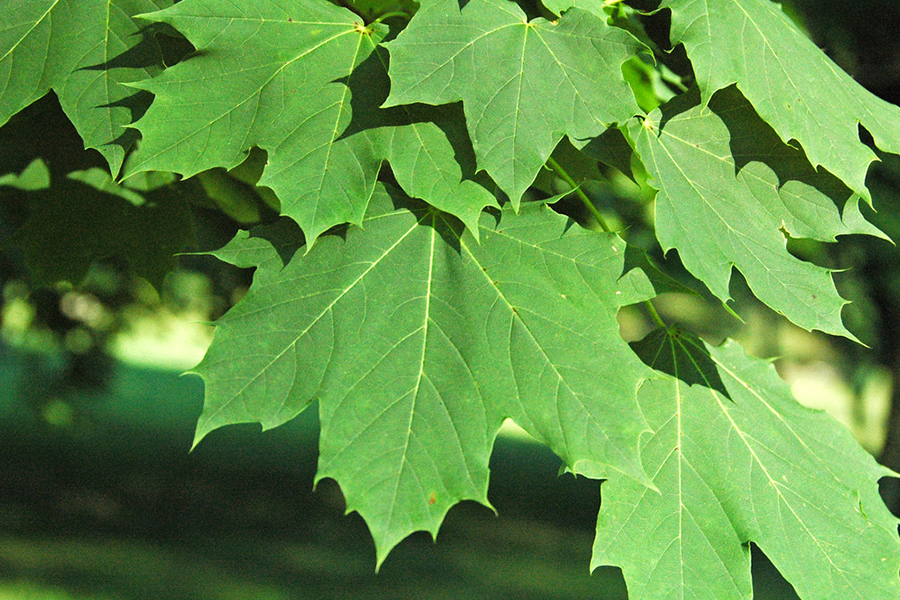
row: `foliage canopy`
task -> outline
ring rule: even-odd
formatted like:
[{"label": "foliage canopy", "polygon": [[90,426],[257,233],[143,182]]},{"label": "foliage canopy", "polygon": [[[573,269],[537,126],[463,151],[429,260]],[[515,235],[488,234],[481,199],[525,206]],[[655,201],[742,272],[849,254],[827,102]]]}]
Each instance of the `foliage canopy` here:
[{"label": "foliage canopy", "polygon": [[[32,213],[7,244],[21,248],[38,281],[81,280],[91,259],[124,252],[135,270],[157,283],[171,266],[171,254],[191,246],[190,202],[212,204],[248,227],[213,254],[227,263],[256,269],[248,294],[216,324],[215,340],[196,371],[207,383],[195,444],[216,427],[249,422],[275,428],[317,401],[322,429],[318,478],[333,477],[373,532],[379,566],[394,545],[417,529],[436,533],[449,508],[466,498],[488,505],[488,460],[501,423],[509,417],[556,453],[571,473],[605,480],[592,564],[621,566],[632,598],[751,598],[749,542],[757,544],[805,598],[900,598],[898,525],[878,496],[877,479],[889,475],[831,418],[797,404],[769,363],[746,355],[734,341],[716,348],[669,324],[629,346],[619,334],[618,311],[672,290],[706,294],[728,303],[733,270],[738,270],[758,299],[802,328],[849,337],[831,272],[788,251],[789,238],[832,242],[844,234],[884,235],[863,216],[872,200],[864,180],[877,152],[900,153],[900,109],[873,96],[837,67],[770,0],[664,0],[645,13],[625,1],[436,0],[332,4],[325,0],[0,0],[0,125],[52,90],[87,147],[100,151],[108,171],[41,161],[19,165],[21,150],[0,147],[0,186],[26,197]],[[607,223],[616,206],[598,209],[588,189],[619,171],[656,189],[654,227],[663,254],[675,249],[684,269],[660,254],[658,262]],[[585,202],[579,211],[559,207],[569,192]],[[189,177],[201,182],[203,193],[183,185]]]}]

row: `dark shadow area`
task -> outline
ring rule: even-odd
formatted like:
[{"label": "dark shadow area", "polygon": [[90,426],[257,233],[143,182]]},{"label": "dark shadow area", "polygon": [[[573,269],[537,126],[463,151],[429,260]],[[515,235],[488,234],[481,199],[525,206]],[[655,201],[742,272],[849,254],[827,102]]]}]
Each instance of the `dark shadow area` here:
[{"label": "dark shadow area", "polygon": [[299,225],[292,219],[285,217],[280,217],[271,223],[254,227],[249,231],[249,237],[262,239],[270,243],[281,259],[283,265],[287,265],[299,249],[305,245],[305,239]]},{"label": "dark shadow area", "polygon": [[717,92],[710,100],[709,107],[724,122],[730,133],[730,149],[735,161],[736,174],[750,162],[762,162],[778,175],[779,185],[783,185],[789,180],[801,181],[812,186],[835,201],[839,208],[843,207],[844,201],[853,193],[840,180],[826,171],[813,168],[802,148],[797,145],[785,144],[771,126],[760,118],[753,107],[734,85]]},{"label": "dark shadow area", "polygon": [[[139,90],[133,94],[123,98],[116,102],[96,107],[99,108],[107,108],[124,107],[130,111],[130,123],[134,123],[145,115],[151,104],[154,96],[149,92]],[[140,139],[140,134],[136,129],[130,128],[126,128],[121,135],[109,142],[109,145],[117,145],[128,151],[136,141]]]},{"label": "dark shadow area", "polygon": [[666,123],[673,118],[680,114],[688,111],[701,104],[700,89],[693,85],[688,91],[673,98],[669,101],[659,107],[661,114],[660,122],[655,129],[658,131],[665,129]]},{"label": "dark shadow area", "polygon": [[454,157],[462,172],[462,179],[476,181],[488,189],[493,189],[493,181],[484,173],[476,173],[476,159],[466,127],[462,102],[436,106],[419,103],[381,108],[389,96],[390,82],[388,75],[389,53],[380,46],[347,77],[338,81],[350,87],[352,120],[337,140],[344,139],[354,135],[384,127],[397,127],[419,123],[433,123],[443,132],[454,151]]},{"label": "dark shadow area", "polygon": [[616,168],[634,182],[635,177],[632,171],[631,160],[634,152],[625,136],[618,127],[610,127],[599,136],[587,143],[581,150],[584,154],[611,167]]},{"label": "dark shadow area", "polygon": [[96,150],[85,150],[84,143],[63,111],[55,94],[50,92],[11,118],[0,130],[0,173],[19,173],[36,158],[42,158],[51,172],[51,179],[63,177],[70,172],[95,167],[106,168],[106,162]]},{"label": "dark shadow area", "polygon": [[786,4],[790,5],[801,18],[817,44],[861,84],[876,95],[895,104],[900,94],[900,47],[897,35],[900,18],[900,4],[892,0],[806,0],[789,0]]},{"label": "dark shadow area", "polygon": [[716,390],[730,400],[731,396],[720,376],[717,365],[711,357],[705,344],[699,338],[692,334],[674,327],[658,328],[639,341],[631,343],[631,347],[642,361],[653,369],[670,375],[690,385],[697,385]]},{"label": "dark shadow area", "polygon": [[792,585],[785,580],[768,558],[755,544],[751,544],[751,558],[753,570],[753,593],[755,599],[794,600],[798,597]]},{"label": "dark shadow area", "polygon": [[11,238],[11,243],[21,250],[34,282],[39,285],[49,285],[57,281],[81,282],[95,259],[123,256],[137,275],[144,277],[156,287],[161,286],[163,277],[175,267],[174,254],[193,244],[193,222],[187,205],[163,193],[155,201],[136,206],[116,195],[106,193],[71,178],[61,177],[54,179],[51,189],[26,192],[31,210],[28,218]]},{"label": "dark shadow area", "polygon": [[152,31],[148,28],[143,30],[149,34],[140,35],[140,41],[123,52],[111,58],[105,62],[80,68],[80,70],[97,71],[105,71],[117,68],[136,69],[148,70],[162,67],[162,56],[159,44],[153,35],[148,33]]}]

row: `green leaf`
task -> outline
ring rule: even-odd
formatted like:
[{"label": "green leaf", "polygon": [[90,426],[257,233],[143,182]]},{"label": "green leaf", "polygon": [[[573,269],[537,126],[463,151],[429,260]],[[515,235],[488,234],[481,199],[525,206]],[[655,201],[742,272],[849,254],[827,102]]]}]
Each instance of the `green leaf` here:
[{"label": "green leaf", "polygon": [[[52,183],[49,188],[28,192],[29,216],[7,244],[22,251],[33,280],[38,285],[50,285],[59,281],[80,283],[95,259],[124,256],[132,271],[159,288],[165,275],[174,269],[175,263],[173,255],[193,243],[193,223],[191,214],[184,203],[168,188],[142,193],[115,184],[106,171],[97,168],[72,174]],[[23,172],[23,176],[33,172],[32,168]]]},{"label": "green leaf", "polygon": [[137,13],[160,9],[171,4],[171,0],[0,0],[0,82],[0,125],[52,89],[56,93],[65,112],[83,138],[86,147],[97,149],[107,161],[112,172],[118,173],[126,153],[136,136],[125,128],[144,101],[123,84],[145,79],[161,67],[161,56],[154,42],[141,36],[133,17]]},{"label": "green leaf", "polygon": [[424,5],[397,39],[387,44],[391,54],[391,91],[386,106],[413,103],[442,104],[462,100],[479,168],[486,170],[516,205],[564,134],[576,141],[599,136],[611,123],[621,122],[640,112],[620,69],[622,64],[644,47],[629,34],[584,11],[572,8],[555,23],[540,18],[529,22],[521,8],[506,0],[470,0],[462,10],[456,0],[437,0]]},{"label": "green leaf", "polygon": [[352,226],[339,234],[322,236],[312,249],[291,258],[275,249],[290,247],[291,232],[260,229],[237,237],[218,255],[244,266],[258,260],[253,283],[244,299],[218,322],[214,342],[195,372],[203,376],[208,390],[196,435],[197,442],[213,429],[232,423],[260,422],[265,430],[286,422],[318,398],[321,426],[318,480],[330,476],[340,483],[349,507],[364,516],[375,539],[379,565],[393,546],[414,530],[436,532],[449,507],[465,498],[487,504],[488,461],[493,441],[504,417],[511,417],[534,436],[549,445],[572,471],[596,477],[615,471],[646,481],[636,456],[638,439],[646,427],[634,397],[640,381],[650,373],[620,338],[616,316],[619,306],[649,292],[649,283],[635,270],[619,284],[625,244],[615,236],[586,231],[538,202],[482,218],[480,244],[453,218],[432,209],[411,207],[379,186],[362,229]]},{"label": "green leaf", "polygon": [[736,266],[758,298],[801,327],[852,337],[841,322],[841,309],[845,302],[838,294],[828,270],[797,259],[787,251],[785,232],[793,236],[832,242],[837,235],[878,232],[870,225],[861,226],[855,199],[849,199],[846,223],[835,203],[847,201],[852,193],[828,174],[815,172],[800,151],[782,143],[733,88],[715,97],[708,106],[691,106],[693,99],[684,95],[649,115],[643,122],[633,121],[628,129],[658,192],[656,204],[656,231],[664,251],[676,247],[686,268],[707,285],[714,295],[727,302],[732,268]]},{"label": "green leaf", "polygon": [[455,159],[455,152],[444,132],[433,123],[424,122],[386,129],[378,137],[378,146],[389,161],[397,181],[409,195],[427,200],[432,206],[457,216],[477,238],[479,234],[478,219],[484,206],[497,206],[496,199],[485,188],[471,180],[462,179],[462,173]]},{"label": "green leaf", "polygon": [[144,16],[153,21],[168,23],[185,35],[201,52],[139,86],[157,95],[146,115],[135,124],[144,137],[139,152],[127,169],[130,174],[148,169],[175,171],[188,177],[216,166],[231,169],[243,161],[253,146],[268,151],[268,163],[258,184],[273,189],[280,200],[282,213],[296,220],[310,242],[335,224],[361,222],[383,160],[390,160],[398,181],[407,192],[457,216],[473,228],[483,207],[497,203],[487,189],[463,179],[452,145],[434,123],[422,122],[412,109],[380,110],[376,107],[388,94],[386,58],[374,50],[387,29],[383,26],[362,27],[360,16],[321,0],[282,2],[255,0],[225,5],[215,0],[186,0],[167,10]]},{"label": "green leaf", "polygon": [[649,294],[646,299],[651,299],[659,294],[668,293],[674,293],[699,296],[703,285],[682,272],[684,281],[677,279],[670,273],[663,270],[646,251],[633,244],[629,244],[626,250],[625,259],[625,271],[640,269],[652,286],[653,293]]},{"label": "green leaf", "polygon": [[464,115],[455,107],[400,106],[385,110],[377,108],[387,98],[390,88],[387,51],[380,47],[369,62],[359,66],[352,79],[352,83],[361,83],[353,91],[355,96],[364,98],[359,104],[359,127],[366,127],[378,154],[388,160],[396,180],[408,195],[425,200],[434,207],[458,217],[477,239],[479,231],[478,220],[484,206],[498,206],[495,197],[483,187],[473,181],[476,169],[475,160],[464,124]]},{"label": "green leaf", "polygon": [[261,0],[224,4],[215,0],[185,0],[168,9],[141,17],[173,26],[197,48],[199,53],[139,86],[155,94],[153,105],[135,125],[144,138],[134,161],[127,166],[128,174],[146,170],[169,170],[188,176],[216,167],[233,168],[243,161],[253,145],[268,151],[269,163],[259,184],[272,188],[282,201],[282,211],[296,220],[310,239],[337,223],[361,221],[379,168],[368,137],[360,136],[338,140],[351,119],[349,87],[343,81],[372,52],[384,29],[364,30],[360,18],[340,7],[311,0],[272,2]]},{"label": "green leaf", "polygon": [[250,187],[232,177],[223,169],[217,168],[198,173],[196,179],[201,185],[206,196],[213,202],[216,207],[238,223],[246,224],[259,222],[261,217],[260,206]]},{"label": "green leaf", "polygon": [[282,217],[272,223],[255,227],[250,230],[240,230],[224,247],[208,253],[223,261],[241,268],[256,268],[271,259],[278,259],[281,264],[280,268],[289,263],[295,252],[304,245],[304,239],[301,231],[293,220]]},{"label": "green leaf", "polygon": [[[578,187],[588,180],[605,180],[604,176],[600,170],[597,158],[588,155],[582,150],[576,149],[565,137],[556,147],[550,157],[560,165],[565,165],[565,172]],[[571,193],[573,186],[560,176],[558,172],[547,166],[540,171],[532,184],[532,189],[555,195],[563,191]],[[606,132],[619,130],[612,128]],[[545,200],[541,200],[548,204],[553,204]]]},{"label": "green leaf", "polygon": [[718,90],[736,84],[764,120],[770,124],[785,142],[798,140],[814,166],[822,166],[867,200],[869,196],[865,183],[867,167],[877,156],[859,140],[859,123],[871,133],[877,146],[887,152],[900,153],[900,109],[869,93],[838,67],[795,26],[776,3],[766,0],[663,0],[660,6],[672,10],[671,42],[685,45],[704,99],[708,100]]},{"label": "green leaf", "polygon": [[646,383],[638,397],[655,434],[644,440],[641,457],[660,493],[616,475],[603,485],[592,566],[621,565],[632,599],[682,598],[751,599],[749,542],[755,542],[804,599],[900,598],[900,541],[897,536],[897,520],[888,512],[878,493],[877,478],[892,474],[863,450],[846,429],[821,412],[799,406],[769,363],[749,357],[732,341],[716,349],[683,332],[661,331],[635,348],[649,364],[675,375]]},{"label": "green leaf", "polygon": [[0,176],[0,187],[5,186],[15,188],[24,191],[34,191],[50,188],[50,172],[43,159],[37,158],[30,163],[21,173],[8,173]]}]

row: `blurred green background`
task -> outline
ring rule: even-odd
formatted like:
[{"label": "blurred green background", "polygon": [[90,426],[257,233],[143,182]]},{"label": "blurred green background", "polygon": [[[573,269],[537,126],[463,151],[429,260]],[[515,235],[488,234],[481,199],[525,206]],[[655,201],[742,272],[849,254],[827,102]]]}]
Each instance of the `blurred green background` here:
[{"label": "blurred green background", "polygon": [[[287,425],[263,434],[254,425],[215,431],[193,452],[188,452],[203,399],[199,378],[178,375],[200,360],[213,332],[209,324],[244,294],[252,275],[203,256],[181,256],[174,272],[153,283],[133,275],[123,259],[95,261],[80,284],[37,285],[21,251],[9,246],[9,238],[28,219],[30,207],[21,190],[0,186],[0,365],[0,599],[50,600],[383,598],[524,599],[626,598],[621,572],[611,567],[588,574],[594,523],[600,500],[600,482],[558,475],[559,460],[511,428],[500,437],[492,460],[490,498],[498,513],[467,502],[451,510],[435,544],[427,534],[415,534],[394,550],[376,576],[374,546],[360,517],[345,514],[340,489],[328,480],[313,491],[317,434],[315,406]],[[697,296],[669,294],[658,301],[663,316],[715,341],[732,334],[755,355],[781,357],[777,366],[802,402],[826,409],[849,427],[866,448],[898,472],[900,464],[900,250],[883,240],[860,238],[829,245],[791,241],[791,251],[811,261],[846,271],[836,274],[842,294],[855,302],[844,311],[849,326],[869,347],[798,330],[754,300],[739,280],[734,286],[735,308],[747,323],[741,324],[714,303]],[[900,103],[900,8],[896,1],[796,0],[785,6],[825,51],[869,89],[891,102]],[[274,216],[271,199],[233,173],[210,172],[173,188],[190,204],[192,249],[211,249],[224,243],[239,226]],[[51,94],[0,129],[0,174],[19,172],[39,156],[49,168],[90,169],[103,164],[98,155],[86,152]],[[584,186],[613,222],[653,253],[650,196],[613,170],[605,182]],[[879,212],[871,217],[894,240],[900,239],[900,159],[887,157],[872,168],[869,183]],[[754,552],[754,583],[757,598],[792,598],[793,592],[760,552]],[[621,313],[623,337],[637,340],[650,325],[639,308]],[[888,505],[900,516],[900,483],[884,480],[881,490]]]}]

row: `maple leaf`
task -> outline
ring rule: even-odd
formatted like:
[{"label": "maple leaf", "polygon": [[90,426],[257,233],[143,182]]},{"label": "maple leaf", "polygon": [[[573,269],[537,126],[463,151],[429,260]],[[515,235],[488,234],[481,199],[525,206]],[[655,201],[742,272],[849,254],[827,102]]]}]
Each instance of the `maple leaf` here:
[{"label": "maple leaf", "polygon": [[216,167],[233,168],[243,161],[253,145],[269,151],[269,162],[259,183],[276,191],[284,213],[297,220],[310,240],[336,223],[361,220],[374,187],[377,165],[369,139],[364,135],[337,141],[351,119],[349,86],[342,82],[373,50],[384,29],[366,30],[360,26],[360,18],[332,4],[307,0],[280,3],[255,0],[224,5],[216,0],[185,0],[168,9],[141,17],[173,26],[197,48],[199,53],[139,86],[156,95],[149,111],[134,125],[142,134],[142,145],[127,169],[127,174],[148,170],[168,170],[188,176]]},{"label": "maple leaf", "polygon": [[377,106],[387,95],[386,59],[374,50],[387,29],[383,26],[362,27],[360,18],[343,8],[313,0],[281,3],[255,0],[225,6],[214,0],[186,0],[167,10],[143,16],[152,21],[168,23],[185,35],[201,52],[139,86],[157,96],[145,116],[135,124],[144,137],[140,149],[127,169],[129,174],[146,170],[169,170],[189,176],[214,167],[232,168],[241,162],[254,145],[268,151],[268,162],[258,183],[275,191],[281,202],[282,213],[296,220],[310,242],[335,224],[361,222],[383,160],[390,159],[398,181],[406,191],[456,215],[474,227],[482,207],[496,203],[491,193],[473,182],[464,181],[451,144],[436,124],[420,121],[412,109],[379,112]]},{"label": "maple leaf", "polygon": [[139,13],[163,8],[172,4],[171,0],[0,0],[0,105],[0,125],[52,89],[57,95],[63,109],[82,137],[86,147],[97,149],[106,159],[113,174],[118,174],[126,152],[137,137],[125,128],[133,119],[133,112],[146,103],[124,84],[145,79],[161,69],[162,61],[158,48],[151,38],[142,38],[133,17]]},{"label": "maple leaf", "polygon": [[672,12],[671,43],[685,45],[705,101],[718,90],[736,84],[764,120],[770,124],[785,142],[799,141],[814,166],[822,166],[868,200],[869,193],[865,186],[866,168],[877,156],[860,140],[858,128],[860,124],[868,130],[879,148],[892,153],[900,153],[900,108],[878,98],[863,88],[837,66],[797,28],[776,3],[766,0],[663,0],[659,8],[668,8]]},{"label": "maple leaf", "polygon": [[[738,268],[758,298],[801,327],[852,337],[843,325],[840,312],[846,302],[838,295],[829,270],[798,259],[788,252],[784,231],[793,236],[833,242],[837,235],[856,233],[883,235],[860,216],[857,197],[828,173],[817,173],[807,162],[802,152],[781,142],[736,90],[730,89],[716,96],[707,106],[695,104],[697,99],[685,94],[652,113],[643,121],[633,120],[629,129],[639,154],[652,178],[651,184],[660,190],[656,202],[656,234],[665,251],[676,247],[686,268],[723,300],[728,300],[732,267]],[[837,203],[846,203],[843,217]]]},{"label": "maple leaf", "polygon": [[617,308],[651,294],[648,281],[635,271],[618,282],[623,266],[624,243],[616,236],[583,230],[542,204],[527,204],[517,216],[511,209],[482,217],[480,244],[451,217],[421,206],[409,208],[405,200],[379,187],[362,228],[350,227],[339,235],[324,235],[308,253],[298,253],[288,226],[242,233],[216,255],[243,266],[258,265],[249,294],[218,322],[213,344],[195,371],[206,380],[207,392],[196,435],[197,442],[213,429],[231,423],[260,422],[265,430],[289,420],[318,398],[322,431],[318,479],[331,476],[340,483],[349,507],[364,516],[375,539],[379,564],[394,545],[414,530],[436,531],[447,510],[461,499],[472,499],[487,504],[488,461],[493,441],[504,417],[511,417],[537,438],[549,445],[572,471],[598,477],[612,469],[646,481],[636,457],[638,438],[646,428],[634,397],[641,379],[650,373],[618,335]]},{"label": "maple leaf", "polygon": [[391,54],[391,92],[385,106],[413,103],[442,104],[462,100],[479,168],[485,169],[516,205],[564,134],[579,146],[604,132],[611,123],[623,121],[641,112],[621,72],[621,65],[644,47],[634,37],[593,14],[577,9],[568,10],[556,23],[537,18],[529,22],[520,7],[506,0],[471,0],[461,10],[456,0],[442,0],[425,4],[396,39],[386,44]]},{"label": "maple leaf", "polygon": [[640,403],[655,433],[643,441],[641,457],[660,493],[615,475],[603,485],[592,566],[621,565],[632,599],[682,598],[751,599],[749,541],[757,544],[804,599],[900,598],[900,541],[897,536],[897,519],[890,514],[878,494],[877,479],[894,473],[879,465],[859,446],[848,431],[823,412],[799,406],[770,363],[748,357],[734,341],[716,349],[683,331],[659,329],[633,346],[646,362],[668,377],[648,382],[639,392]]},{"label": "maple leaf", "polygon": [[[801,326],[848,336],[830,271],[795,258],[786,248],[788,237],[830,242],[845,234],[882,235],[860,212],[866,168],[875,155],[858,138],[860,122],[884,151],[900,152],[900,110],[872,97],[829,61],[767,0],[662,0],[672,15],[671,40],[686,45],[698,86],[646,116],[638,106],[656,106],[682,88],[678,76],[634,58],[656,48],[634,10],[590,0],[547,0],[559,20],[529,19],[519,4],[504,0],[428,0],[393,41],[381,44],[392,32],[326,0],[0,0],[0,123],[53,89],[87,145],[101,150],[115,176],[132,141],[141,134],[140,149],[125,160],[126,187],[83,157],[84,171],[50,160],[60,143],[42,140],[47,110],[33,111],[3,146],[2,193],[27,197],[31,215],[13,236],[39,282],[80,279],[93,258],[123,253],[138,271],[158,282],[171,266],[170,254],[189,242],[190,212],[168,194],[176,177],[203,173],[199,184],[228,215],[251,222],[263,215],[238,180],[273,190],[285,218],[240,234],[213,255],[256,272],[247,295],[217,323],[215,341],[195,371],[206,380],[206,396],[194,444],[217,427],[248,421],[275,428],[317,401],[322,430],[318,479],[333,477],[371,528],[379,566],[393,546],[414,530],[436,531],[450,507],[465,498],[488,504],[488,462],[501,421],[509,416],[560,456],[568,471],[605,479],[592,565],[621,565],[633,597],[749,598],[749,542],[757,543],[806,598],[886,598],[900,595],[897,525],[877,496],[876,479],[887,474],[832,420],[795,404],[768,364],[745,356],[733,343],[716,349],[673,329],[661,329],[629,349],[619,335],[618,309],[665,291],[691,292],[615,235],[584,230],[542,203],[519,203],[529,187],[554,195],[559,183],[604,178],[594,158],[642,182],[641,158],[656,187],[656,229],[663,249],[677,249],[686,268],[726,302],[732,269],[737,268],[760,299]],[[137,15],[148,22],[173,26],[198,50],[152,80],[161,62],[151,34],[137,36]],[[416,9],[411,0],[341,1],[368,18]],[[130,129],[125,127],[152,93],[153,105]],[[512,201],[499,209],[491,177]],[[538,175],[553,152],[555,170]]]}]

